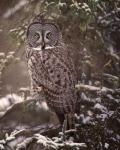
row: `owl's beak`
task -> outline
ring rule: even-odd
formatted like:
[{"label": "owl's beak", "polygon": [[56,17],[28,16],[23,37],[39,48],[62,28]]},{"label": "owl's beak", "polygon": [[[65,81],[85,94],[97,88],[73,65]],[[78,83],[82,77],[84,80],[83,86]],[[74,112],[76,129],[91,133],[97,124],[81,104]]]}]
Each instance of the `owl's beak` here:
[{"label": "owl's beak", "polygon": [[45,42],[43,40],[42,44],[41,48],[43,49],[41,50],[45,49]]},{"label": "owl's beak", "polygon": [[40,51],[45,49],[45,43],[43,42],[37,47],[33,48],[33,50]]}]

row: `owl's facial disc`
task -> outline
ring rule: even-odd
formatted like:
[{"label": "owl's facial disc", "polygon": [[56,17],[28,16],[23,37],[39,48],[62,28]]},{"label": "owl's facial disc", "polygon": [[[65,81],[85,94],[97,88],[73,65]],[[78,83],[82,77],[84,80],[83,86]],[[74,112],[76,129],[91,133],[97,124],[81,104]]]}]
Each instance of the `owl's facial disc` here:
[{"label": "owl's facial disc", "polygon": [[45,31],[43,30],[42,32],[38,32],[36,33],[40,36],[39,37],[36,42],[36,47],[33,47],[33,50],[38,50],[38,51],[50,49],[54,48],[54,45],[52,45],[52,36],[53,36],[51,32],[49,31]]},{"label": "owl's facial disc", "polygon": [[33,23],[28,27],[27,34],[27,40],[30,47],[32,47],[33,50],[41,51],[54,48],[55,47],[58,45],[59,37],[59,31],[58,29],[54,24],[50,23],[45,23],[43,24],[36,22],[34,23]]}]

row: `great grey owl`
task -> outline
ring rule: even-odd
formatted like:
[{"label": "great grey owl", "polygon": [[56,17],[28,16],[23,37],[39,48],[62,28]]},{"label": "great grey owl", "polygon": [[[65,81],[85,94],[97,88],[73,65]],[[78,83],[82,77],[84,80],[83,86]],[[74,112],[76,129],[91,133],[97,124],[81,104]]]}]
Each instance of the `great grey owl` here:
[{"label": "great grey owl", "polygon": [[[39,17],[33,21],[29,26],[27,30],[27,43],[28,47],[26,52],[27,56],[28,67],[31,79],[32,89],[32,95],[36,96],[37,94],[37,99],[41,100],[45,99],[48,105],[57,115],[61,123],[63,123],[65,116],[71,114],[71,115],[75,113],[76,112],[76,108],[77,96],[75,89],[75,85],[77,81],[73,63],[71,57],[70,51],[67,47],[62,41],[62,37],[60,32],[58,28],[54,23],[41,19],[40,20]],[[39,87],[41,87],[41,91],[38,91]]]}]

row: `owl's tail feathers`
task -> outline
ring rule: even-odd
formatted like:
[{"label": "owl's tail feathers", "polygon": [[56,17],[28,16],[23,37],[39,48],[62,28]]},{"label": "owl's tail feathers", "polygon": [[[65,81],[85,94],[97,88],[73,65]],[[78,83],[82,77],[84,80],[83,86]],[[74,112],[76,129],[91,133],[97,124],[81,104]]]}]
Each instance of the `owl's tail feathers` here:
[{"label": "owl's tail feathers", "polygon": [[80,113],[80,109],[81,97],[81,93],[77,92],[77,99],[75,107],[75,112],[78,116]]},{"label": "owl's tail feathers", "polygon": [[74,129],[75,127],[75,117],[74,113],[64,114],[60,113],[56,113],[59,120],[60,124],[64,126],[65,130]]},{"label": "owl's tail feathers", "polygon": [[68,129],[66,130],[75,129],[75,114],[74,113],[70,113],[65,115],[65,120],[67,120],[67,125],[66,129]]},{"label": "owl's tail feathers", "polygon": [[65,119],[65,118],[64,114],[60,113],[56,113],[57,116],[61,125],[62,125]]}]

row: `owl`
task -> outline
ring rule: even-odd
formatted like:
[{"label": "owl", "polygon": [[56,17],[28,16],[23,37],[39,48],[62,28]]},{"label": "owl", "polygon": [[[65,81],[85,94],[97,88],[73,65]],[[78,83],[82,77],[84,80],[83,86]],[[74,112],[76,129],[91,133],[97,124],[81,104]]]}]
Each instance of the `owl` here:
[{"label": "owl", "polygon": [[27,49],[26,54],[28,66],[28,68],[31,80],[31,90],[32,96],[41,101],[45,100],[46,101],[48,106],[56,113],[60,122],[63,123],[65,117],[72,118],[71,116],[73,116],[76,111],[77,98],[77,94],[75,89],[75,85],[77,81],[77,79],[73,63],[71,58],[71,54],[70,50],[65,44],[62,39],[62,36],[58,27],[53,23],[47,20],[42,19],[38,17],[28,26],[27,33]]}]

